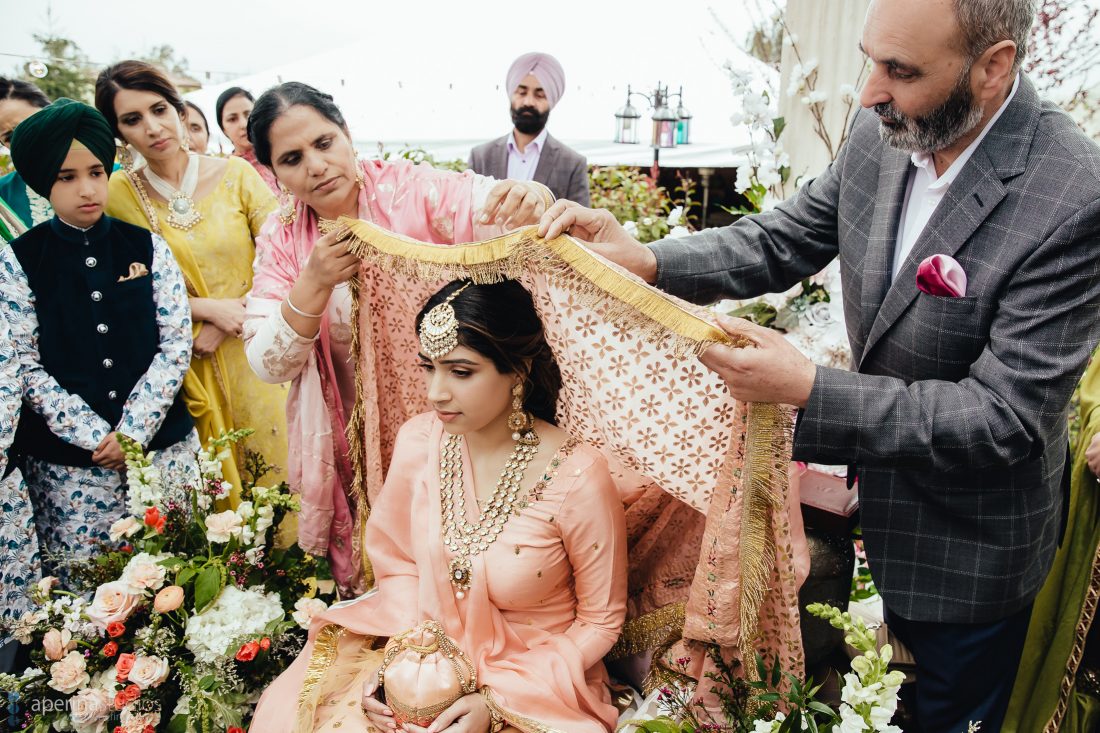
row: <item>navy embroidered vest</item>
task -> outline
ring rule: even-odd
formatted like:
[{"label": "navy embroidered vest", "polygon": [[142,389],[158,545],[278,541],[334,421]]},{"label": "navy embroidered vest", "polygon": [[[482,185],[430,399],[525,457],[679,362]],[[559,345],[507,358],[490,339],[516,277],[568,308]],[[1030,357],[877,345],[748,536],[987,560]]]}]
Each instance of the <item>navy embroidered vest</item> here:
[{"label": "navy embroidered vest", "polygon": [[[127,398],[148,369],[160,346],[153,292],[153,244],[149,231],[106,216],[85,233],[54,218],[32,229],[9,244],[24,271],[34,297],[39,329],[38,348],[41,365],[66,391],[79,396],[112,427],[118,426]],[[44,419],[25,403],[11,452],[62,465],[92,467],[92,452],[65,442],[51,432]],[[194,425],[179,394],[147,450],[157,450],[173,445],[187,435]],[[141,263],[149,274],[120,282],[120,278],[130,275],[131,265]]]}]

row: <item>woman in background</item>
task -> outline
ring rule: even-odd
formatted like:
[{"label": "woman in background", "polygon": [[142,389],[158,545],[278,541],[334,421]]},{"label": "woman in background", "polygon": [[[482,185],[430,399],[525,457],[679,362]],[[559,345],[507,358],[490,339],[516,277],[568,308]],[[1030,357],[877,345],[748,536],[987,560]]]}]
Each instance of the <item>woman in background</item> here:
[{"label": "woman in background", "polygon": [[190,101],[185,101],[186,111],[185,121],[190,143],[190,149],[199,154],[206,154],[209,143],[209,127],[205,115],[197,105]]},{"label": "woman in background", "polygon": [[[0,179],[0,241],[10,241],[34,226],[50,219],[54,215],[48,200],[40,196],[27,186],[17,170]],[[25,119],[50,104],[49,98],[33,84],[25,81],[0,77],[0,145],[10,148],[11,138],[14,129]]]},{"label": "woman in background", "polygon": [[234,146],[233,155],[244,159],[254,168],[274,194],[279,195],[279,186],[271,167],[258,161],[248,136],[248,118],[254,106],[254,99],[251,93],[239,87],[231,87],[220,94],[216,103],[216,118],[222,131]]},{"label": "woman in background", "polygon": [[183,122],[186,109],[176,90],[158,68],[133,60],[118,63],[101,72],[96,83],[96,104],[119,138],[143,157],[147,165],[111,178],[108,214],[159,234],[166,239],[185,276],[195,325],[194,357],[184,383],[184,396],[203,443],[227,430],[250,427],[256,431],[223,464],[224,479],[232,484],[233,502],[239,493],[246,450],[255,451],[279,469],[263,478],[265,484],[284,479],[286,462],[285,386],[261,383],[249,367],[241,337],[245,296],[251,287],[254,238],[275,206],[275,199],[251,166],[236,158],[222,159],[191,153]]}]

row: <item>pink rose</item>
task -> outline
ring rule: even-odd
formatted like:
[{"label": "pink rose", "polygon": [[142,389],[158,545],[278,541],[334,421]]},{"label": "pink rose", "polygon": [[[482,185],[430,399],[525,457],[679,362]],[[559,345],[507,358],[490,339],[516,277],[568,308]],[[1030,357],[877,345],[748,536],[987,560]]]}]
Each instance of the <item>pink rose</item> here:
[{"label": "pink rose", "polygon": [[184,590],[179,585],[172,585],[164,588],[156,595],[153,606],[156,611],[160,613],[167,613],[176,610],[182,605],[184,598]]},{"label": "pink rose", "polygon": [[75,648],[76,643],[71,640],[71,632],[66,630],[49,629],[43,637],[42,643],[45,653],[47,659],[51,661],[60,661],[65,655],[65,654]]},{"label": "pink rose", "polygon": [[138,656],[134,662],[128,677],[129,681],[143,690],[157,687],[167,679],[169,672],[169,665],[166,659],[154,656]]},{"label": "pink rose", "polygon": [[126,567],[120,579],[129,584],[134,591],[139,593],[145,590],[155,590],[163,586],[166,578],[167,570],[156,558],[143,553],[132,559]]},{"label": "pink rose", "polygon": [[108,532],[110,539],[115,542],[124,537],[131,537],[135,534],[140,531],[143,525],[140,520],[132,516],[128,516],[113,523]]},{"label": "pink rose", "polygon": [[87,617],[98,627],[105,630],[108,624],[115,622],[124,622],[138,606],[141,600],[141,596],[131,593],[131,588],[128,583],[120,580],[106,583],[98,587],[92,602],[86,610]]},{"label": "pink rose", "polygon": [[71,721],[78,731],[83,728],[94,729],[96,723],[106,720],[111,711],[112,702],[109,694],[101,689],[87,688],[80,691],[69,700],[69,709]]},{"label": "pink rose", "polygon": [[295,610],[292,614],[293,619],[297,622],[300,628],[309,630],[313,617],[327,609],[327,604],[322,600],[315,598],[300,598],[295,604]]},{"label": "pink rose", "polygon": [[76,651],[71,651],[64,657],[50,666],[50,679],[48,686],[64,694],[69,694],[84,686],[91,680],[87,672],[85,660],[82,654]]},{"label": "pink rose", "polygon": [[239,536],[242,525],[242,519],[237,513],[231,510],[227,510],[218,514],[214,514],[204,518],[207,529],[206,536],[209,541],[215,543],[227,543],[234,536]]}]

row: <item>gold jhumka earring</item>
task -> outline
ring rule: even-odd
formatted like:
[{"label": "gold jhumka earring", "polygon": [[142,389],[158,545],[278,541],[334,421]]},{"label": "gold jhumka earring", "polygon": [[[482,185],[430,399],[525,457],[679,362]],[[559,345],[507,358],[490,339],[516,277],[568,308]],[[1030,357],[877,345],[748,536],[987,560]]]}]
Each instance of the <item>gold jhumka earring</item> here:
[{"label": "gold jhumka earring", "polygon": [[279,207],[277,213],[278,218],[284,227],[291,226],[296,220],[297,215],[296,210],[296,202],[292,193],[284,185],[280,183]]},{"label": "gold jhumka earring", "polygon": [[538,445],[539,439],[534,429],[534,418],[532,414],[524,409],[524,389],[522,383],[517,383],[512,390],[512,411],[508,418],[508,426],[512,433],[513,440],[524,445]]}]

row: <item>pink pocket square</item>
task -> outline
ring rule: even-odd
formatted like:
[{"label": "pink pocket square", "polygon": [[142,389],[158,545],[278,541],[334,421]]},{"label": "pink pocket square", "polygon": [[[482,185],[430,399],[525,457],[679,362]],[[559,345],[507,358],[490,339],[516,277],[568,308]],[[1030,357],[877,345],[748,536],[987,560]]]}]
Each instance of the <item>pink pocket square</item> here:
[{"label": "pink pocket square", "polygon": [[919,290],[932,295],[954,297],[962,297],[966,295],[967,278],[966,274],[959,263],[951,257],[941,254],[935,254],[922,261],[918,267],[916,278],[916,283]]}]

